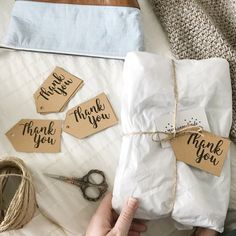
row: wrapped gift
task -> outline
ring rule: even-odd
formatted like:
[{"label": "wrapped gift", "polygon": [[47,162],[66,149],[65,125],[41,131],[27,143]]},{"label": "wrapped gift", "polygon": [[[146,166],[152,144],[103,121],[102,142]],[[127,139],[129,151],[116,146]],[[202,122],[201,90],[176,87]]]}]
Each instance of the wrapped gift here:
[{"label": "wrapped gift", "polygon": [[[231,125],[232,108],[231,95],[231,86],[228,63],[225,59],[216,58],[201,60],[174,60],[153,54],[139,52],[128,54],[124,65],[123,88],[121,119],[124,133],[119,164],[116,175],[112,202],[114,209],[120,212],[124,202],[130,195],[140,200],[140,206],[136,214],[136,218],[149,219],[158,219],[169,215],[175,220],[178,227],[189,228],[196,226],[209,228],[222,232],[229,201],[230,187],[230,161],[228,153],[220,176],[215,176],[206,172],[190,166],[183,162],[177,161],[173,151],[170,145],[166,147],[160,142],[155,141],[152,134],[156,131],[172,131],[174,126],[171,122],[177,101],[176,121],[181,125],[203,125],[204,129],[220,136],[228,137]],[[175,81],[177,86],[177,100],[174,92],[175,86]]]},{"label": "wrapped gift", "polygon": [[128,52],[133,51],[143,50],[143,35],[141,23],[141,12],[137,0],[111,0],[107,1],[93,0],[17,0],[14,6],[9,27],[5,37],[1,43],[1,46],[8,48],[35,51],[44,52],[59,53],[75,55],[81,55],[112,58],[124,58]]}]

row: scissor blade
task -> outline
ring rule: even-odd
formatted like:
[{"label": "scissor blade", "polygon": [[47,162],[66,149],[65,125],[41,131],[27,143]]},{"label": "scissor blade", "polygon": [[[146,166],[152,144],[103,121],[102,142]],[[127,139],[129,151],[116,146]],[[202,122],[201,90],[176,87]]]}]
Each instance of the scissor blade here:
[{"label": "scissor blade", "polygon": [[45,173],[44,174],[45,176],[55,179],[63,181],[67,181],[69,179],[66,177],[62,176],[53,174]]}]

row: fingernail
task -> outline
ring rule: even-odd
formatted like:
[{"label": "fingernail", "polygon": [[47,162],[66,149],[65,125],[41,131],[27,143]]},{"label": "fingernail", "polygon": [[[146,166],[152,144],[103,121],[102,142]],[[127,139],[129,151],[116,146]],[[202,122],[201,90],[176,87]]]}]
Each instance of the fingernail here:
[{"label": "fingernail", "polygon": [[138,209],[138,200],[135,198],[130,197],[128,201],[128,206],[136,209],[137,207]]},{"label": "fingernail", "polygon": [[148,231],[147,230],[147,226],[145,225],[141,225],[139,226],[141,231],[144,232]]}]

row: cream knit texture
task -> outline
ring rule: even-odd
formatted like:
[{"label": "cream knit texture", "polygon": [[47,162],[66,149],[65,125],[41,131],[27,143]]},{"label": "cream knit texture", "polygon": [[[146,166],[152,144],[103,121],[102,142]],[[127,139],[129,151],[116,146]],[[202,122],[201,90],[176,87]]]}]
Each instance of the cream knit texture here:
[{"label": "cream knit texture", "polygon": [[160,20],[167,33],[169,39],[172,52],[177,59],[202,59],[214,57],[221,57],[227,60],[230,64],[230,69],[232,85],[233,113],[233,119],[230,136],[231,140],[236,143],[236,49],[236,0],[150,0],[152,3],[156,14]]}]

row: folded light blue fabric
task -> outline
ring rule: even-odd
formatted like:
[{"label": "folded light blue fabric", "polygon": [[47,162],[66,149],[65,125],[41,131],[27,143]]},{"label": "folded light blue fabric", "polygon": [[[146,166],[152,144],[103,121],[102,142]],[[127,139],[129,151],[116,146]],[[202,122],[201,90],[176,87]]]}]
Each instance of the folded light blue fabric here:
[{"label": "folded light blue fabric", "polygon": [[76,55],[80,55],[123,59],[128,52],[143,50],[143,36],[140,9],[136,8],[128,7],[98,6],[52,3],[48,3],[25,1],[16,1],[14,6],[8,31],[1,45],[9,48],[35,51],[59,53]]}]

